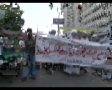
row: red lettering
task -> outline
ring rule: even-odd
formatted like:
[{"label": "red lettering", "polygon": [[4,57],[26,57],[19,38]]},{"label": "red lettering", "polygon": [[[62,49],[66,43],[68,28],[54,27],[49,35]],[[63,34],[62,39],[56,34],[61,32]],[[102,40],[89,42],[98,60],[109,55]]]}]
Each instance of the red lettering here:
[{"label": "red lettering", "polygon": [[85,53],[88,55],[92,55],[97,53],[97,50],[91,50],[93,49],[89,50],[89,51]]}]

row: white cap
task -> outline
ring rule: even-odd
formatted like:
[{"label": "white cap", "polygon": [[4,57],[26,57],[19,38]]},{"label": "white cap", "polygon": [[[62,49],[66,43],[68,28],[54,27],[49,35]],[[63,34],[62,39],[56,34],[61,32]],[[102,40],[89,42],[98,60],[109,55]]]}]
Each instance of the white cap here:
[{"label": "white cap", "polygon": [[81,31],[86,34],[88,33],[85,31]]},{"label": "white cap", "polygon": [[76,31],[75,29],[71,31],[71,35],[73,33],[77,33],[77,29]]},{"label": "white cap", "polygon": [[96,37],[98,36],[94,34],[92,37]]}]

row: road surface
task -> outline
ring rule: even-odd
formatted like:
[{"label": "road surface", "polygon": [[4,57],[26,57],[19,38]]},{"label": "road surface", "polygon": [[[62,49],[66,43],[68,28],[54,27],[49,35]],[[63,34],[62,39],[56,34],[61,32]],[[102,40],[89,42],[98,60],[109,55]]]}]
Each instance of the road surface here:
[{"label": "road surface", "polygon": [[27,81],[23,82],[21,82],[21,78],[20,77],[16,78],[14,82],[13,83],[9,83],[7,79],[3,78],[0,78],[0,87],[111,87],[112,85],[112,84],[106,81],[102,81],[100,77],[91,75],[89,74],[84,74],[79,77],[75,76],[70,76],[60,71],[55,72],[55,74],[53,75],[51,75],[45,72],[47,71],[43,70],[39,70],[37,74],[37,79],[35,80],[33,80],[29,78],[28,77]]}]

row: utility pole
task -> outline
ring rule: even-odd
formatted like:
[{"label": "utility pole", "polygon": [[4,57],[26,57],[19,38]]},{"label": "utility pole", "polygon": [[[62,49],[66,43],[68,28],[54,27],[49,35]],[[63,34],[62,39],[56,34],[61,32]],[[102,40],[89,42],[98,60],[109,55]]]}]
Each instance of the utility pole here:
[{"label": "utility pole", "polygon": [[[58,33],[58,37],[60,33],[59,25],[61,24],[59,24],[60,12],[58,12],[58,7],[57,7],[58,19],[57,24],[58,22],[57,26],[58,32],[57,30]],[[53,6],[53,3],[49,3],[51,4],[49,6],[51,10],[56,6]]]},{"label": "utility pole", "polygon": [[60,33],[59,25],[59,22],[60,12],[58,15],[58,25],[57,23],[58,31],[58,37]]}]

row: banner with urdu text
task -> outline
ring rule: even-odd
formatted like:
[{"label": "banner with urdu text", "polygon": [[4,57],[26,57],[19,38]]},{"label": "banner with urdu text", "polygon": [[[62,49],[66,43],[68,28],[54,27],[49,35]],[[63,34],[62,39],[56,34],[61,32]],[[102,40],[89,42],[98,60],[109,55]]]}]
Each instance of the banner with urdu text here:
[{"label": "banner with urdu text", "polygon": [[53,37],[48,37],[38,36],[36,39],[36,47],[35,58],[37,62],[45,62],[43,63],[47,62],[56,63],[61,63],[69,65],[87,65],[91,66],[92,65],[97,65],[102,64],[108,59],[106,58],[112,54],[106,49],[109,48],[111,49],[110,45],[102,45],[98,43],[89,42],[88,40],[88,43],[85,39],[85,41],[77,40],[70,40],[56,37],[52,36]]}]

